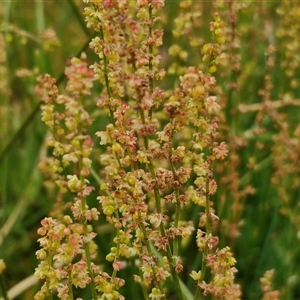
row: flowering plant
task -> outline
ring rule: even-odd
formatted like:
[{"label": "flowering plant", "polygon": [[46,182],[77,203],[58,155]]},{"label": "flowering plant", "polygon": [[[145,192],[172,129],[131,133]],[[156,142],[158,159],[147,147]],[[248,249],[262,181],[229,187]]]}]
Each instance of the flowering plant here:
[{"label": "flowering plant", "polygon": [[[214,165],[225,158],[228,152],[225,142],[219,139],[219,117],[221,106],[213,92],[217,82],[213,75],[223,55],[221,46],[224,42],[223,23],[216,12],[210,25],[213,42],[203,45],[202,52],[204,65],[199,67],[193,66],[184,68],[175,86],[170,89],[162,89],[160,82],[171,73],[160,67],[161,57],[158,49],[163,43],[163,30],[159,29],[160,13],[164,4],[163,0],[117,1],[86,1],[85,14],[87,25],[97,33],[90,43],[90,48],[98,57],[97,61],[89,65],[85,54],[69,60],[65,73],[68,79],[64,94],[59,92],[54,79],[47,74],[38,81],[37,92],[44,103],[42,107],[42,119],[49,127],[52,136],[46,141],[53,154],[41,163],[42,170],[58,187],[56,208],[51,215],[41,221],[42,227],[38,229],[40,248],[35,255],[41,261],[34,274],[45,283],[35,296],[35,300],[51,298],[53,293],[60,299],[73,299],[80,289],[90,289],[90,299],[124,299],[122,292],[127,286],[121,272],[131,272],[134,280],[141,288],[139,296],[148,299],[169,299],[174,295],[179,299],[198,299],[200,294],[212,296],[219,299],[239,299],[241,290],[234,282],[235,260],[229,247],[219,248],[219,239],[212,230],[219,219],[211,197],[217,192],[217,183],[214,178]],[[97,224],[105,220],[115,230],[109,254],[105,254],[106,261],[111,262],[110,268],[97,263],[102,259],[96,242]],[[91,91],[95,82],[101,86],[96,106],[103,119],[99,130],[93,131],[93,119],[89,110]],[[201,255],[201,262],[196,269],[189,269],[184,254],[185,244],[192,240]],[[186,286],[187,272],[195,282],[195,289],[189,290]],[[200,216],[196,221],[188,216],[195,206]],[[170,48],[170,53],[181,51],[179,46]],[[182,8],[188,7],[189,3],[183,3]]]}]

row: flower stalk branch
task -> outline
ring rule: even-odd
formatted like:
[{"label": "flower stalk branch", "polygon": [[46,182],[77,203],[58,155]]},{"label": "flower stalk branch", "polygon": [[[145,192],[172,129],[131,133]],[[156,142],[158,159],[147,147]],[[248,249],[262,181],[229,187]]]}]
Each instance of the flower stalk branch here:
[{"label": "flower stalk branch", "polygon": [[[214,20],[210,25],[214,43],[203,45],[203,60],[208,62],[207,71],[203,72],[200,67],[186,67],[171,90],[162,90],[160,82],[168,74],[160,65],[161,57],[159,49],[163,42],[163,31],[157,28],[164,0],[116,1],[112,0],[104,1],[84,0],[88,4],[84,12],[88,28],[94,29],[98,36],[90,41],[90,48],[99,58],[88,67],[85,54],[79,59],[71,59],[66,69],[68,80],[65,93],[59,93],[54,80],[48,75],[40,79],[37,91],[44,102],[42,118],[53,134],[48,143],[53,155],[41,166],[57,185],[59,211],[54,218],[45,218],[39,231],[41,248],[37,253],[40,263],[35,275],[47,282],[36,295],[34,300],[42,300],[47,295],[54,293],[61,299],[68,300],[74,298],[73,288],[89,289],[92,299],[124,299],[121,288],[127,283],[121,276],[130,267],[140,272],[133,274],[133,280],[140,285],[144,299],[168,299],[173,294],[180,300],[191,298],[181,282],[184,272],[183,244],[193,236],[193,231],[198,227],[196,242],[202,257],[202,270],[189,274],[197,283],[194,300],[201,294],[211,294],[216,298],[221,292],[230,293],[232,289],[232,278],[225,284],[214,281],[217,277],[235,269],[230,269],[234,263],[229,248],[217,249],[218,237],[213,235],[213,224],[218,221],[211,196],[216,193],[217,185],[213,177],[213,162],[224,159],[227,154],[226,144],[219,141],[218,127],[220,108],[216,96],[211,96],[217,82],[212,75],[222,55],[221,46],[223,42],[222,23],[218,14],[214,14]],[[99,253],[94,239],[96,235],[92,225],[106,221],[112,227],[115,235],[110,242],[110,247],[103,267],[95,264],[94,260]],[[91,135],[93,121],[84,102],[92,99],[91,87],[94,80],[99,84],[95,110],[105,116],[98,131]],[[186,213],[194,205],[201,207],[199,226]],[[91,174],[100,187],[99,191],[88,181]],[[211,270],[212,282],[207,282],[207,269]],[[98,206],[89,207],[94,197],[98,200]],[[107,265],[111,265],[111,273],[106,272]],[[94,146],[94,138],[99,140],[99,145]]]}]

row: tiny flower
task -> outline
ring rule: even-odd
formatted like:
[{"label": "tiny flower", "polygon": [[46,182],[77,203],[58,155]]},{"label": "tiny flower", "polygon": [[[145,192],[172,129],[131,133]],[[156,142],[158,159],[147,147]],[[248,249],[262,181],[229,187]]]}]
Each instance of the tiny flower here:
[{"label": "tiny flower", "polygon": [[6,267],[6,266],[3,259],[0,259],[0,276],[2,274]]},{"label": "tiny flower", "polygon": [[141,8],[138,13],[137,16],[140,20],[144,21],[148,20],[149,16],[148,12],[146,8]]},{"label": "tiny flower", "polygon": [[100,137],[100,145],[106,145],[109,139],[108,140],[107,132],[105,131],[99,131],[94,134],[99,137]]},{"label": "tiny flower", "polygon": [[157,213],[153,214],[152,213],[149,217],[150,222],[154,227],[155,228],[159,227],[159,226],[161,223],[163,219],[162,215]]},{"label": "tiny flower", "polygon": [[189,275],[196,281],[200,279],[202,275],[201,271],[196,272],[196,271],[193,270]]},{"label": "tiny flower", "polygon": [[46,259],[47,255],[46,251],[43,249],[38,249],[40,250],[36,251],[35,256],[36,254],[37,259],[42,260]]},{"label": "tiny flower", "polygon": [[47,229],[44,227],[40,227],[37,231],[38,234],[43,236],[44,235],[47,233]]},{"label": "tiny flower", "polygon": [[216,158],[219,159],[223,159],[227,156],[228,150],[225,142],[221,142],[218,146],[213,148],[213,152]]},{"label": "tiny flower", "polygon": [[78,179],[77,175],[67,175],[67,179],[68,179],[67,185],[71,191],[72,192],[77,192],[82,188],[82,184],[80,180]]},{"label": "tiny flower", "polygon": [[[221,106],[217,103],[216,96],[209,96],[209,97],[205,99],[205,106],[209,114],[218,114],[221,109]],[[211,70],[210,73],[212,73]]]},{"label": "tiny flower", "polygon": [[152,290],[150,294],[149,295],[150,299],[165,299],[165,293],[163,293],[160,289],[156,288],[152,288]]},{"label": "tiny flower", "polygon": [[62,161],[64,166],[68,166],[70,162],[77,163],[78,161],[78,157],[73,153],[67,153],[69,154],[64,154],[62,158]]},{"label": "tiny flower", "polygon": [[122,269],[123,267],[123,263],[119,261],[114,261],[113,266],[114,270],[118,271]]},{"label": "tiny flower", "polygon": [[153,7],[157,8],[165,6],[164,5],[164,0],[152,0],[152,3]]},{"label": "tiny flower", "polygon": [[89,233],[83,237],[83,242],[87,244],[88,244],[95,238],[97,234],[93,232],[91,232]]},{"label": "tiny flower", "polygon": [[90,220],[88,221],[94,220],[98,220],[98,215],[101,213],[95,208],[90,209],[92,210],[87,210],[85,214],[85,215],[86,220]]},{"label": "tiny flower", "polygon": [[69,295],[69,289],[68,285],[64,284],[59,284],[58,288],[57,286],[58,297],[62,299],[68,299]]},{"label": "tiny flower", "polygon": [[214,195],[216,192],[217,188],[217,184],[215,180],[213,179],[209,181],[209,193],[210,195]]}]

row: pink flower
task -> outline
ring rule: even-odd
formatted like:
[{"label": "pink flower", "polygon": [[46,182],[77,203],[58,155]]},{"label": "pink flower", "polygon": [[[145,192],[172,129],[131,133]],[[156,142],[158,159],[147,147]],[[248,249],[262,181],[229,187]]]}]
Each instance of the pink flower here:
[{"label": "pink flower", "polygon": [[217,159],[223,159],[227,156],[228,150],[225,142],[221,142],[218,146],[213,148],[213,153]]},{"label": "pink flower", "polygon": [[221,107],[218,103],[216,99],[217,99],[216,96],[209,96],[209,97],[205,99],[205,105],[207,110],[209,114],[218,114],[221,109]]},{"label": "pink flower", "polygon": [[123,267],[123,263],[119,261],[114,261],[113,266],[114,270],[118,271],[122,269]]}]

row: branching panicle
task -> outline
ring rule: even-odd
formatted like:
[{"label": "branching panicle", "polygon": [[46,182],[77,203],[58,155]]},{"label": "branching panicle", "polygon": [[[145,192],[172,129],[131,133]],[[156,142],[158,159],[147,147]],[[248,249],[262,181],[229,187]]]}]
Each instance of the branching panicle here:
[{"label": "branching panicle", "polygon": [[[126,282],[118,276],[129,260],[137,265],[140,271],[133,279],[140,284],[147,299],[168,299],[167,280],[172,279],[177,299],[184,300],[187,296],[179,279],[185,269],[182,253],[184,241],[191,238],[198,226],[196,242],[202,257],[201,273],[191,272],[192,278],[197,281],[197,295],[201,292],[219,297],[222,292],[225,296],[238,288],[233,282],[234,260],[229,248],[218,249],[219,238],[213,235],[213,224],[219,220],[210,196],[216,194],[217,184],[213,175],[213,164],[225,158],[228,152],[225,142],[220,142],[218,129],[221,107],[213,93],[217,83],[212,74],[222,56],[221,46],[224,42],[221,18],[216,13],[210,27],[214,43],[204,45],[202,53],[207,66],[205,70],[194,66],[186,68],[171,91],[160,88],[160,82],[167,73],[159,67],[161,59],[158,48],[162,45],[163,31],[158,28],[160,11],[165,3],[161,0],[139,0],[135,6],[131,1],[112,1],[84,1],[91,4],[84,9],[87,25],[98,33],[90,43],[90,48],[98,57],[98,61],[89,67],[84,56],[70,60],[66,69],[68,80],[65,94],[59,94],[54,81],[47,75],[40,80],[38,87],[39,95],[44,101],[42,118],[53,134],[48,143],[53,150],[53,158],[44,167],[54,178],[59,188],[60,201],[71,194],[71,200],[64,216],[56,219],[45,218],[39,231],[41,249],[36,253],[41,262],[35,273],[39,278],[45,280],[45,285],[36,296],[38,300],[55,290],[60,299],[71,299],[73,294],[72,287],[83,288],[90,286],[93,299],[124,299],[119,290]],[[97,207],[90,207],[89,202],[96,188],[90,184],[89,176],[92,172],[94,137],[89,135],[92,120],[84,104],[96,79],[103,87],[97,102],[98,109],[107,112],[108,120],[106,126],[95,133],[100,140],[101,152],[99,158],[102,181],[98,198],[100,210],[115,231],[110,252],[106,256],[106,260],[112,264],[112,272],[109,276],[91,261],[97,252],[93,240],[96,234],[90,224],[97,221],[100,213]],[[194,203],[200,207],[200,222],[189,219],[187,211]],[[206,283],[208,267],[211,271],[212,283]]]}]

